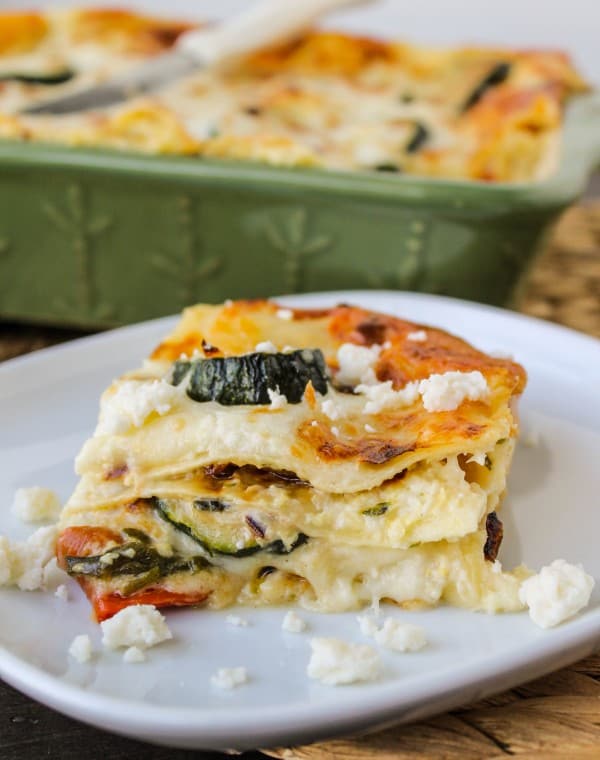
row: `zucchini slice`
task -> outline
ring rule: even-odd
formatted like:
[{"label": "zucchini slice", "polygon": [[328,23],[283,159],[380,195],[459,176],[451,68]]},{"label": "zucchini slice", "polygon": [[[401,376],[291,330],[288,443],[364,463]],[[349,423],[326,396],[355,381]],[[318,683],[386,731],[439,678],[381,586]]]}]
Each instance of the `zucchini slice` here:
[{"label": "zucchini slice", "polygon": [[186,393],[192,400],[200,402],[213,401],[225,406],[264,404],[270,404],[269,390],[284,394],[290,404],[300,403],[308,383],[312,382],[315,390],[324,395],[328,388],[328,373],[322,352],[318,349],[303,349],[285,353],[252,353],[240,356],[206,358],[187,361],[178,360],[174,363],[170,382],[177,386],[182,382],[186,382]]},{"label": "zucchini slice", "polygon": [[411,137],[405,147],[405,153],[416,153],[427,141],[430,135],[429,131],[425,125],[416,121],[414,124],[414,129]]},{"label": "zucchini slice", "polygon": [[462,114],[467,111],[479,102],[483,96],[489,89],[502,83],[508,78],[511,70],[511,64],[508,62],[500,62],[494,66],[475,88],[467,98],[462,106],[460,110]]},{"label": "zucchini slice", "polygon": [[[195,519],[194,510],[198,509],[196,503],[177,499],[161,499],[154,497],[152,501],[156,511],[164,520],[187,535],[197,543],[211,556],[219,555],[240,558],[249,556],[262,552],[278,555],[288,554],[308,541],[308,536],[299,532],[291,543],[286,543],[280,538],[269,541],[263,541],[257,530],[250,537],[244,527],[248,525],[248,519],[257,526],[256,521],[238,513],[232,516],[232,521],[225,521],[223,512],[202,510],[202,516]],[[246,538],[236,540],[235,534]]]},{"label": "zucchini slice", "polygon": [[70,80],[75,76],[75,72],[69,69],[66,69],[46,74],[38,73],[40,74],[14,72],[0,73],[0,81],[14,81],[26,84],[31,84],[52,86],[62,84]]}]

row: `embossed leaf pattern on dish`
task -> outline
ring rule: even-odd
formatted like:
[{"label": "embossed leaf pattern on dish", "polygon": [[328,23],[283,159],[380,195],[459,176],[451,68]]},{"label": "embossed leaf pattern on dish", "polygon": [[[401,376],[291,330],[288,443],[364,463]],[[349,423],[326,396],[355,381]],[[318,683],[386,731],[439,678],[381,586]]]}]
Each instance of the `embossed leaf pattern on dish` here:
[{"label": "embossed leaf pattern on dish", "polygon": [[285,214],[280,213],[277,221],[271,217],[267,219],[265,226],[265,233],[270,244],[284,257],[284,286],[287,292],[302,292],[304,283],[304,276],[306,269],[306,260],[315,255],[322,252],[331,247],[333,241],[331,236],[324,234],[310,235],[307,209],[297,208],[289,211]]},{"label": "embossed leaf pattern on dish", "polygon": [[428,273],[427,261],[428,229],[424,223],[418,220],[414,220],[410,223],[405,237],[398,246],[397,260],[394,266],[383,271],[371,272],[368,276],[368,281],[371,287],[376,288],[404,289],[416,291],[424,290]]},{"label": "embossed leaf pattern on dish", "polygon": [[110,304],[99,301],[95,283],[96,277],[94,265],[95,241],[114,223],[109,215],[90,215],[83,187],[79,184],[72,184],[67,187],[63,204],[48,201],[42,202],[42,212],[50,223],[67,237],[76,262],[75,295],[75,304],[64,298],[55,298],[54,307],[61,312],[70,313],[75,308],[94,318],[107,319],[114,315],[114,309]]},{"label": "embossed leaf pattern on dish", "polygon": [[176,283],[179,305],[186,306],[198,300],[202,283],[208,280],[223,268],[224,264],[223,258],[215,256],[203,259],[199,256],[202,246],[196,231],[195,206],[192,197],[186,195],[176,198],[176,214],[178,222],[178,233],[170,242],[170,246],[168,250],[163,249],[151,258],[151,263],[156,270]]}]

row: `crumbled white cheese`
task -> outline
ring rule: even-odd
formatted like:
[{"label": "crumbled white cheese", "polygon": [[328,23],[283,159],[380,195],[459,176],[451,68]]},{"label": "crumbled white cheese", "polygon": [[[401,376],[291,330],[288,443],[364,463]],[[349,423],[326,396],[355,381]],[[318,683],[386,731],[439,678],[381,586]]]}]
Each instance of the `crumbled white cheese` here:
[{"label": "crumbled white cheese", "polygon": [[364,430],[368,433],[372,433],[376,432],[375,428],[369,424],[367,422],[364,426]]},{"label": "crumbled white cheese", "polygon": [[25,542],[13,544],[10,551],[11,561],[11,578],[9,582],[18,586],[21,590],[32,591],[45,587],[44,576],[46,567],[55,557],[55,553],[58,530],[56,526],[48,526],[37,529]]},{"label": "crumbled white cheese", "polygon": [[161,642],[172,638],[172,634],[167,625],[164,616],[152,605],[138,605],[124,608],[113,617],[101,623],[104,646],[113,649],[121,647],[130,647],[134,646],[143,649],[151,647]]},{"label": "crumbled white cheese", "polygon": [[125,651],[123,656],[123,660],[125,663],[132,664],[144,662],[146,659],[146,655],[144,651],[138,647],[132,646]]},{"label": "crumbled white cheese", "polygon": [[277,353],[278,349],[271,341],[265,341],[258,343],[255,347],[255,351],[261,353]]},{"label": "crumbled white cheese", "polygon": [[64,584],[60,584],[57,588],[54,595],[58,598],[64,601],[68,601],[69,597],[68,587]]},{"label": "crumbled white cheese", "polygon": [[431,412],[442,411],[450,411],[456,409],[466,399],[474,401],[486,398],[489,393],[489,389],[485,378],[480,371],[465,372],[451,371],[440,374],[433,374],[419,382],[419,390],[426,410]]},{"label": "crumbled white cheese", "polygon": [[282,308],[277,310],[276,314],[277,318],[288,321],[293,319],[293,313],[290,309],[286,309]]},{"label": "crumbled white cheese", "polygon": [[59,516],[62,506],[59,498],[55,492],[49,489],[40,487],[29,487],[27,488],[19,488],[15,493],[12,509],[13,514],[25,523],[31,523],[49,521],[55,521]]},{"label": "crumbled white cheese", "polygon": [[377,414],[385,408],[392,406],[406,406],[412,404],[419,397],[419,383],[415,382],[410,382],[401,389],[394,391],[392,385],[392,381],[387,381],[370,385],[360,384],[354,390],[367,398],[364,408],[365,414]]},{"label": "crumbled white cheese", "polygon": [[55,556],[44,566],[43,572],[42,583],[43,589],[47,591],[56,591],[58,587],[65,584],[68,578],[67,573],[59,567]]},{"label": "crumbled white cheese", "polygon": [[417,651],[423,648],[427,643],[427,639],[424,630],[418,626],[407,623],[403,623],[393,618],[389,617],[384,620],[383,625],[374,634],[375,641],[381,646],[399,652]]},{"label": "crumbled white cheese", "polygon": [[312,420],[311,422],[311,426],[316,427],[317,427],[319,423],[318,422],[317,420]]},{"label": "crumbled white cheese", "polygon": [[375,618],[371,615],[361,615],[357,617],[360,628],[362,635],[374,637],[379,628],[378,624]]},{"label": "crumbled white cheese", "polygon": [[426,331],[422,330],[418,330],[408,333],[406,336],[406,340],[414,342],[425,342],[427,339],[427,335]]},{"label": "crumbled white cheese", "polygon": [[106,393],[102,400],[100,419],[95,434],[102,435],[121,434],[126,432],[132,427],[140,427],[152,413],[163,415],[170,411],[179,401],[181,397],[181,390],[167,382],[163,380],[140,381],[128,380],[122,382],[114,391]]},{"label": "crumbled white cheese", "polygon": [[230,625],[240,627],[246,627],[249,625],[248,620],[240,616],[229,614],[226,618],[226,622]]},{"label": "crumbled white cheese", "polygon": [[282,622],[282,629],[287,632],[296,633],[300,633],[306,630],[308,626],[305,620],[292,610],[289,610],[286,614]]},{"label": "crumbled white cheese", "polygon": [[374,370],[374,367],[377,361],[382,347],[376,344],[370,347],[359,346],[351,343],[345,343],[340,346],[337,353],[337,359],[339,368],[336,377],[337,381],[342,384],[352,386],[359,384],[368,385],[377,382]]},{"label": "crumbled white cheese", "polygon": [[248,675],[246,667],[234,667],[232,668],[220,668],[211,678],[211,684],[217,688],[230,690],[248,682]]},{"label": "crumbled white cheese", "polygon": [[312,654],[307,669],[308,676],[329,685],[337,685],[376,679],[381,671],[381,663],[378,653],[369,645],[355,644],[332,638],[313,638],[311,642]]},{"label": "crumbled white cheese", "polygon": [[530,577],[521,584],[519,595],[521,602],[529,607],[529,615],[535,623],[544,628],[552,627],[575,615],[588,604],[595,582],[593,578],[586,573],[581,565],[573,565],[568,563],[563,559],[557,559],[548,566],[543,567],[538,574]]},{"label": "crumbled white cheese", "polygon": [[372,615],[362,615],[357,618],[363,635],[373,637],[380,646],[399,652],[416,651],[423,648],[428,643],[423,629],[412,624],[405,623],[390,617],[386,618],[381,625],[377,621]]},{"label": "crumbled white cheese", "polygon": [[86,634],[82,634],[75,637],[69,648],[69,655],[82,664],[90,661],[93,653],[90,637]]},{"label": "crumbled white cheese", "polygon": [[334,420],[339,419],[342,413],[340,408],[338,404],[332,399],[327,399],[321,402],[321,409],[324,415],[326,415],[329,419]]},{"label": "crumbled white cheese", "polygon": [[5,586],[10,584],[12,580],[12,548],[8,539],[4,536],[0,536],[0,587]]},{"label": "crumbled white cheese", "polygon": [[279,388],[275,389],[277,390],[267,389],[267,390],[270,401],[270,408],[274,410],[282,409],[286,407],[288,402],[286,396],[280,393],[279,392]]},{"label": "crumbled white cheese", "polygon": [[339,437],[340,433],[340,431],[338,427],[334,426],[332,426],[331,429],[332,434],[336,437]]}]

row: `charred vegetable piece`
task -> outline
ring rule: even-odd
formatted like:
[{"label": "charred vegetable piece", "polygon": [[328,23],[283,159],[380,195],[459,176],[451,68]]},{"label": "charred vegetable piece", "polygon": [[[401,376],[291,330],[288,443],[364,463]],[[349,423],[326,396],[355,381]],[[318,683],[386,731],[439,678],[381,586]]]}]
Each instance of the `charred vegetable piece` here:
[{"label": "charred vegetable piece", "polygon": [[198,402],[214,401],[225,406],[236,405],[270,404],[269,390],[284,394],[290,404],[300,403],[308,383],[312,382],[315,390],[322,394],[327,394],[328,375],[322,351],[316,349],[304,349],[285,353],[252,353],[240,356],[207,358],[188,361],[175,361],[170,382],[176,386],[185,380],[187,396]]},{"label": "charred vegetable piece", "polygon": [[228,508],[228,504],[217,499],[196,499],[193,503],[194,507],[200,511],[217,512],[223,512]]},{"label": "charred vegetable piece", "polygon": [[420,122],[414,122],[414,130],[412,135],[405,147],[405,151],[408,153],[415,153],[423,146],[428,139],[430,134],[428,129]]},{"label": "charred vegetable piece", "polygon": [[69,69],[63,70],[47,74],[19,73],[0,73],[0,81],[14,81],[28,84],[47,85],[49,86],[62,84],[70,80],[75,76],[75,72]]},{"label": "charred vegetable piece", "polygon": [[386,513],[389,508],[389,504],[385,502],[381,502],[373,507],[362,510],[361,514],[372,517],[373,516],[380,516]]},{"label": "charred vegetable piece", "polygon": [[152,576],[153,580],[178,572],[194,572],[211,566],[203,556],[196,556],[188,558],[177,556],[166,557],[147,544],[137,541],[130,541],[112,548],[99,555],[82,557],[72,556],[65,557],[66,568],[68,573],[75,576],[90,576],[98,578],[109,578],[125,575],[144,577]]},{"label": "charred vegetable piece", "polygon": [[303,533],[299,533],[296,539],[288,547],[280,538],[272,542],[265,547],[266,552],[277,555],[284,555],[289,554],[309,541],[309,536]]},{"label": "charred vegetable piece", "polygon": [[471,93],[462,106],[460,110],[464,113],[480,101],[483,96],[489,89],[502,83],[508,78],[511,68],[511,64],[507,62],[501,62],[494,66]]},{"label": "charred vegetable piece", "polygon": [[492,562],[496,560],[497,556],[503,537],[503,524],[497,516],[496,512],[492,512],[487,515],[486,522],[486,529],[487,537],[483,551],[485,560]]},{"label": "charred vegetable piece", "polygon": [[[211,523],[207,520],[208,514],[201,522],[193,520],[186,506],[186,502],[175,499],[162,499],[154,498],[152,501],[157,512],[164,520],[187,535],[202,547],[210,556],[219,555],[234,557],[238,558],[250,556],[262,551],[268,553],[281,555],[290,553],[308,541],[308,537],[301,532],[290,545],[286,545],[282,539],[278,539],[265,543],[258,543],[260,536],[255,532],[253,538],[249,538],[245,544],[240,546],[231,539],[231,523],[225,523],[216,514]],[[247,517],[240,516],[240,525],[248,526]]]},{"label": "charred vegetable piece", "polygon": [[389,173],[401,173],[401,167],[397,164],[390,162],[386,162],[388,163],[383,163],[379,164],[374,167],[376,171],[380,172]]}]

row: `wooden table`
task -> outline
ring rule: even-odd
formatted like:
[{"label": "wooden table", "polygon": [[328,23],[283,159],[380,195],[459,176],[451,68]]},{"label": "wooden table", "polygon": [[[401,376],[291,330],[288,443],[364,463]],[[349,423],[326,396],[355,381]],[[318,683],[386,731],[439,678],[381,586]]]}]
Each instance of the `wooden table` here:
[{"label": "wooden table", "polygon": [[[483,701],[422,722],[359,738],[338,740],[304,747],[267,750],[244,754],[247,760],[264,759],[265,755],[288,760],[401,760],[405,758],[444,758],[448,760],[475,758],[501,758],[511,754],[522,758],[600,758],[600,656],[594,656],[546,677]],[[549,246],[534,268],[521,309],[525,313],[551,320],[600,337],[600,201],[572,208],[561,221]],[[64,717],[30,700],[0,682],[0,760],[19,760],[44,757],[65,760],[114,760],[140,758],[151,760],[177,760],[193,757],[226,757],[220,755],[161,749],[113,736]],[[0,360],[5,359],[78,336],[71,331],[0,325]]]}]

